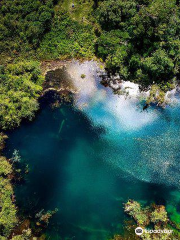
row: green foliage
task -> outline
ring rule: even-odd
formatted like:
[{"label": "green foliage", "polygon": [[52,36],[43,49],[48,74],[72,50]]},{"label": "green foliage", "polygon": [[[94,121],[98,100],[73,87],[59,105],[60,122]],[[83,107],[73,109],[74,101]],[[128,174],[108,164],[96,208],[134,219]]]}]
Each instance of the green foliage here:
[{"label": "green foliage", "polygon": [[167,213],[164,206],[160,206],[156,207],[154,211],[151,213],[151,222],[156,223],[166,223],[168,220]]},{"label": "green foliage", "polygon": [[0,126],[3,129],[12,128],[19,125],[22,119],[25,118],[32,119],[34,113],[38,108],[38,104],[37,99],[42,89],[41,84],[42,86],[43,78],[40,74],[41,73],[39,63],[31,61],[24,62],[20,62],[15,64],[10,64],[5,67],[1,68],[0,77]]},{"label": "green foliage", "polygon": [[[9,57],[15,57],[18,55],[25,57],[49,59],[57,58],[84,57],[86,58],[94,56],[95,48],[95,41],[96,37],[92,23],[96,21],[92,14],[94,1],[93,0],[87,1],[88,0],[74,1],[76,7],[72,8],[72,1],[66,0],[62,1],[44,0],[45,1],[35,0],[31,1],[25,0],[17,0],[13,1],[9,0],[3,0],[0,6],[0,55],[2,56],[1,61],[3,63],[9,60]],[[47,49],[47,55],[46,52],[46,47]]]},{"label": "green foliage", "polygon": [[127,213],[134,218],[137,222],[139,226],[144,226],[148,224],[149,222],[148,213],[147,209],[142,209],[140,204],[139,203],[135,201],[129,200],[125,205],[125,212]]},{"label": "green foliage", "polygon": [[11,173],[12,173],[12,167],[11,166],[7,161],[5,157],[1,157],[0,155],[0,176],[6,176]]},{"label": "green foliage", "polygon": [[[174,240],[179,239],[179,228],[174,228],[174,222],[172,225],[169,220],[165,207],[162,205],[158,205],[152,204],[151,206],[144,208],[141,207],[140,203],[137,202],[132,200],[129,200],[125,205],[125,212],[129,215],[135,220],[136,224],[129,222],[127,222],[127,227],[126,225],[127,233],[125,230],[125,234],[124,236],[120,236],[120,235],[115,236],[113,240],[128,239],[140,239],[138,238],[145,240]],[[142,235],[138,237],[134,235],[134,229],[137,227],[141,226],[144,230],[171,230],[172,232],[168,234],[166,233],[151,233],[144,231]],[[177,211],[172,208],[171,208],[169,212],[172,212],[170,213]],[[133,238],[129,237],[130,236],[133,231]],[[128,236],[126,239],[126,235]]]},{"label": "green foliage", "polygon": [[[100,3],[97,13],[99,21],[103,30],[101,35],[98,40],[98,56],[102,58],[106,61],[106,65],[109,70],[113,72],[119,72],[122,79],[137,82],[146,87],[156,82],[160,87],[168,84],[179,78],[180,60],[179,62],[180,54],[180,7],[175,0],[153,0],[142,1],[138,0],[126,0],[122,1],[106,0]],[[166,87],[164,91],[169,90]]]},{"label": "green foliage", "polygon": [[115,235],[113,238],[113,239],[110,240],[123,240],[124,238],[123,237],[119,235]]},{"label": "green foliage", "polygon": [[[17,213],[16,208],[12,201],[13,191],[12,186],[10,180],[8,176],[12,173],[12,167],[5,157],[0,156],[0,239],[5,240],[6,240],[9,235],[17,222],[16,211]],[[3,144],[5,136],[1,134],[0,135],[0,145]]]},{"label": "green foliage", "polygon": [[9,163],[5,163],[5,159],[1,157],[0,162],[1,160],[0,167],[1,171],[0,172],[0,238],[3,237],[8,237],[10,233],[14,227],[17,222],[16,212],[17,212],[16,208],[12,201],[13,190],[9,179],[3,177],[5,175],[11,172],[12,170],[10,165],[8,166]]},{"label": "green foliage", "polygon": [[86,76],[85,74],[81,74],[81,78],[83,79],[87,77]]},{"label": "green foliage", "polygon": [[114,28],[117,29],[123,27],[128,19],[134,15],[136,11],[136,2],[132,0],[104,0],[106,1],[102,1],[99,7],[98,11],[98,15],[99,21],[104,29],[108,29],[110,30]]},{"label": "green foliage", "polygon": [[98,55],[105,60],[108,55],[110,56],[112,55],[114,56],[116,52],[121,47],[120,45],[121,41],[123,43],[124,39],[128,39],[129,37],[129,35],[127,34],[125,35],[122,31],[118,30],[112,30],[110,31],[103,31],[97,42],[98,46]]},{"label": "green foliage", "polygon": [[140,203],[137,202],[132,200],[129,200],[125,205],[125,212],[127,213],[134,218],[138,225],[145,226],[146,226],[150,223],[156,224],[155,225],[156,228],[156,225],[160,226],[160,225],[168,222],[168,218],[166,210],[164,206],[162,205],[154,205],[150,208],[151,207],[143,208],[141,207]]},{"label": "green foliage", "polygon": [[94,50],[96,38],[92,26],[88,25],[84,23],[81,24],[71,19],[66,12],[61,12],[61,11],[56,14],[52,23],[52,27],[51,32],[47,33],[43,39],[38,50],[38,54],[41,58],[45,59],[68,58],[76,57],[87,58],[93,57],[95,50]]},{"label": "green foliage", "polygon": [[23,233],[20,235],[15,236],[10,240],[30,240],[32,236],[31,231],[31,229],[26,229],[28,230],[23,230]]},{"label": "green foliage", "polygon": [[3,150],[5,139],[8,137],[2,133],[0,133],[0,156],[1,154],[2,149]]},{"label": "green foliage", "polygon": [[147,104],[153,103],[157,103],[161,105],[162,104],[164,103],[165,93],[157,84],[153,84],[151,87],[150,92],[150,94],[147,100],[146,101]]},{"label": "green foliage", "polygon": [[[60,1],[55,8],[55,11],[59,11],[61,9],[66,10],[64,11],[68,12],[72,19],[77,21],[79,22],[83,22],[81,21],[87,22],[92,18],[93,12],[93,7],[94,1],[92,0],[63,0],[62,2]],[[74,7],[72,7],[72,4],[74,4]]]},{"label": "green foliage", "polygon": [[2,0],[0,7],[0,52],[7,51],[18,51],[22,50],[25,45],[23,44],[31,44],[31,48],[36,47],[39,43],[44,33],[50,29],[51,24],[51,20],[53,16],[54,11],[53,10],[53,5],[52,0],[44,0],[46,1],[34,0],[31,1],[27,0]]}]

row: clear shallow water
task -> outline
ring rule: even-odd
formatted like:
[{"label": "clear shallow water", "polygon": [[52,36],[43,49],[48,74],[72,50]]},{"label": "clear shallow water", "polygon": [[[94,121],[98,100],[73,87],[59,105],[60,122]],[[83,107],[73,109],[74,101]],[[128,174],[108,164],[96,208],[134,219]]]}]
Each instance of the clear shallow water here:
[{"label": "clear shallow water", "polygon": [[143,205],[153,202],[166,205],[173,218],[177,220],[179,215],[180,193],[178,189],[180,178],[179,169],[180,139],[179,134],[180,130],[179,105],[163,110],[152,108],[142,113],[138,99],[125,99],[121,97],[114,96],[109,89],[103,88],[98,82],[98,78],[92,65],[90,74],[88,68],[80,66],[84,73],[91,78],[91,83],[80,81],[73,70],[74,84],[81,88],[75,99],[74,107],[65,105],[58,109],[53,110],[47,105],[43,106],[36,119],[30,123],[24,123],[21,127],[10,133],[6,151],[7,156],[11,157],[14,149],[19,150],[23,162],[29,164],[30,172],[25,178],[25,184],[16,187],[17,203],[27,215],[33,216],[42,209],[48,210],[59,209],[58,213],[52,218],[47,232],[52,240],[60,239],[91,240],[104,240],[116,233],[122,231],[123,222],[126,217],[123,212],[123,205],[129,198],[140,201]]}]

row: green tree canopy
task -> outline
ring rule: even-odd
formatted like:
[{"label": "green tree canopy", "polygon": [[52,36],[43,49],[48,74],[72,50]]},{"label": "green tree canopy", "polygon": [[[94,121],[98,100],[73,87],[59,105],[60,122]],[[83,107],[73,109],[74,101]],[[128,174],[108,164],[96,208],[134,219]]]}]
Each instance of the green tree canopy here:
[{"label": "green tree canopy", "polygon": [[6,67],[2,67],[0,73],[0,128],[3,129],[11,128],[19,125],[22,119],[25,118],[31,119],[34,115],[34,111],[38,110],[38,104],[37,99],[42,89],[41,84],[42,86],[43,77],[39,74],[41,73],[39,63],[31,61],[25,62],[20,62],[16,64],[10,64]]}]

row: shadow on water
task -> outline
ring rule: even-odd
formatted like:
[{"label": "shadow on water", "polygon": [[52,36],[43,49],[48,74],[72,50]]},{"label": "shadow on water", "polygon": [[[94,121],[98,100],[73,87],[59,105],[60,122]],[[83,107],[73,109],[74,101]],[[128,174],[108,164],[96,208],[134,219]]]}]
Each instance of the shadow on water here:
[{"label": "shadow on water", "polygon": [[44,89],[53,88],[51,87],[58,89],[60,85],[61,87],[62,88],[71,88],[71,90],[74,86],[71,80],[71,76],[69,75],[65,66],[62,67],[62,68],[50,71],[47,72],[46,76],[46,80],[43,87]]}]

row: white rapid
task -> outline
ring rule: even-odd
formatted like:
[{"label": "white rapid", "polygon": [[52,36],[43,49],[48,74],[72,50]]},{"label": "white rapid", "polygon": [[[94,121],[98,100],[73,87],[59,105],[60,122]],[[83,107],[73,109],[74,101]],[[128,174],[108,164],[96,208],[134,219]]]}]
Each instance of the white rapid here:
[{"label": "white rapid", "polygon": [[103,152],[100,153],[107,162],[108,160],[112,167],[117,167],[126,172],[130,173],[133,177],[150,182],[159,182],[174,185],[178,185],[180,180],[180,131],[180,114],[179,101],[177,100],[175,92],[168,93],[166,97],[170,96],[176,104],[174,107],[168,107],[164,110],[152,107],[143,112],[141,102],[149,93],[141,93],[137,84],[126,82],[122,82],[123,95],[115,95],[110,88],[106,88],[100,84],[100,78],[98,72],[103,67],[99,63],[92,61],[87,61],[82,63],[75,61],[67,66],[67,70],[71,77],[74,85],[79,92],[75,97],[75,104],[77,108],[84,112],[91,121],[94,126],[99,126],[105,129],[105,133],[101,136],[106,145]]}]

